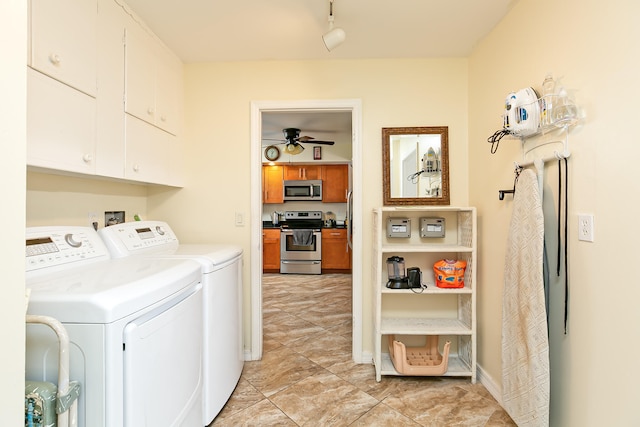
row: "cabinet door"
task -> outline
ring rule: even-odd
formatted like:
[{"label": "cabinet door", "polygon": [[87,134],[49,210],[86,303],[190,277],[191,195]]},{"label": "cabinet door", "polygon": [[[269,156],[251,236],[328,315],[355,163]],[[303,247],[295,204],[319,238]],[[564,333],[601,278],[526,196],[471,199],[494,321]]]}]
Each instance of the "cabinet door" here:
[{"label": "cabinet door", "polygon": [[284,180],[310,180],[321,179],[321,167],[316,165],[305,165],[302,164],[298,165],[288,165],[284,167]]},{"label": "cabinet door", "polygon": [[322,229],[322,270],[347,270],[351,269],[351,252],[348,246],[347,241],[346,229]]},{"label": "cabinet door", "polygon": [[263,166],[262,173],[263,180],[262,184],[263,186],[263,203],[283,203],[283,166]]},{"label": "cabinet door", "polygon": [[155,98],[156,76],[155,68],[156,61],[151,36],[138,26],[133,24],[127,27],[126,32],[125,57],[125,111],[141,120],[154,124],[156,112],[155,107]]},{"label": "cabinet door", "polygon": [[280,268],[280,229],[263,229],[263,272],[279,272]]},{"label": "cabinet door", "polygon": [[157,66],[156,70],[155,105],[155,125],[174,135],[178,135],[181,124],[181,115],[183,75],[182,62],[163,46],[156,44],[156,52]]},{"label": "cabinet door", "polygon": [[89,96],[27,67],[27,165],[88,174],[93,174],[95,170],[95,133],[96,99]]},{"label": "cabinet door", "polygon": [[30,0],[30,51],[29,66],[53,78],[92,96],[96,96],[96,38],[97,0]]},{"label": "cabinet door", "polygon": [[170,180],[170,162],[169,155],[171,135],[132,116],[126,115],[125,119],[126,137],[126,159],[125,178],[137,181],[150,183],[165,184]]},{"label": "cabinet door", "polygon": [[349,187],[349,172],[348,165],[324,165],[322,168],[323,194],[323,202],[328,202],[347,203],[347,194]]},{"label": "cabinet door", "polygon": [[118,178],[124,178],[125,160],[125,135],[123,107],[123,101],[125,74],[124,41],[126,21],[131,18],[114,0],[99,0],[99,7],[97,37],[98,42],[97,73],[100,84],[97,95],[96,134],[96,175]]},{"label": "cabinet door", "polygon": [[136,24],[127,25],[125,53],[125,100],[125,112],[137,117],[174,135],[179,133],[182,96],[182,62],[157,40]]}]

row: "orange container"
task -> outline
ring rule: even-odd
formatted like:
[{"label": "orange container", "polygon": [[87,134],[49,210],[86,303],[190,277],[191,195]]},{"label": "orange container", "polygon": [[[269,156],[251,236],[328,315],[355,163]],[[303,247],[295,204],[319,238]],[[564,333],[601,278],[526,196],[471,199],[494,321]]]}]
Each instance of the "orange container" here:
[{"label": "orange container", "polygon": [[435,263],[433,267],[436,285],[438,288],[464,288],[464,277],[467,261],[444,259]]}]

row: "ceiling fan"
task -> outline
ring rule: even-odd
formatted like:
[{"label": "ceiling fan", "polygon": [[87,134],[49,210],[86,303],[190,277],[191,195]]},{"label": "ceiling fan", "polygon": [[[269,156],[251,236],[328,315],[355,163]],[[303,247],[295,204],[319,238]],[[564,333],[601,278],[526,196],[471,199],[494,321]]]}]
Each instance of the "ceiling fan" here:
[{"label": "ceiling fan", "polygon": [[299,143],[312,143],[322,145],[334,145],[335,141],[325,141],[317,140],[310,136],[300,136],[301,129],[296,128],[283,128],[284,140],[276,139],[264,139],[268,141],[280,141],[280,144],[285,144],[284,151],[288,154],[300,154],[305,148]]}]

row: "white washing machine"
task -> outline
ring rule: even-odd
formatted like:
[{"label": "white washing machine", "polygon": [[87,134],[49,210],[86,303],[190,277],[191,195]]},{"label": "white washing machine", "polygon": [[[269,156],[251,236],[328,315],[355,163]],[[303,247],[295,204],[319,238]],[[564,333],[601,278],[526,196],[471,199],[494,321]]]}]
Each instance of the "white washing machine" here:
[{"label": "white washing machine", "polygon": [[193,259],[201,264],[204,308],[203,403],[203,425],[209,425],[230,397],[238,382],[244,365],[242,315],[242,250],[239,246],[218,244],[181,244],[173,231],[167,223],[159,221],[134,221],[111,226],[99,230],[99,234],[103,239],[113,258],[138,256],[166,258]]},{"label": "white washing machine", "polygon": [[[33,227],[26,230],[26,287],[31,290],[27,313],[51,316],[62,322],[70,337],[70,379],[79,382],[81,387],[78,409],[78,423],[79,427],[202,426],[202,291],[200,265],[193,260],[137,258],[113,259],[95,230],[87,227]],[[42,325],[27,325],[26,350],[26,380],[57,382],[58,339],[50,329]]]}]

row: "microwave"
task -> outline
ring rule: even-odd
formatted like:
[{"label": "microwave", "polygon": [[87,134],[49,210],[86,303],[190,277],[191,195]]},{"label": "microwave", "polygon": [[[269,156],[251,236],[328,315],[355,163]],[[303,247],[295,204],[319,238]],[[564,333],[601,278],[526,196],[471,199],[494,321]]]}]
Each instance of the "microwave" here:
[{"label": "microwave", "polygon": [[322,201],[322,180],[285,180],[283,184],[283,197],[284,201],[303,201],[307,200],[312,201]]}]

